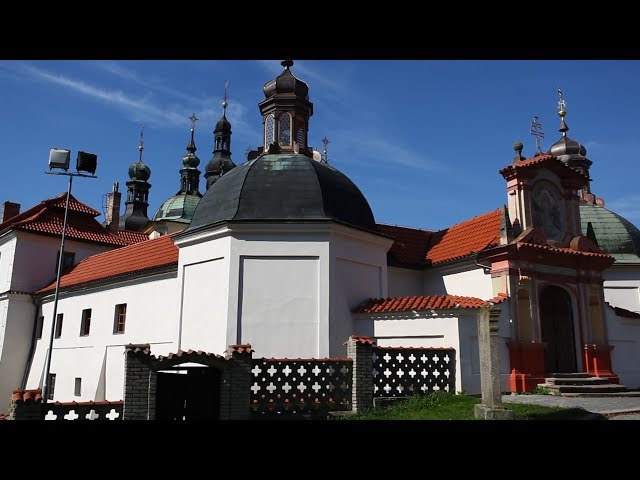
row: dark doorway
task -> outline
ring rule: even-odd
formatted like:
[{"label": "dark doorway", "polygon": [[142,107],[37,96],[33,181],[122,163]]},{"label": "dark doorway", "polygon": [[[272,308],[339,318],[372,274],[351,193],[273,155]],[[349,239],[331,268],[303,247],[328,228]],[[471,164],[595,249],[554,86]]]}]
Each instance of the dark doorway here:
[{"label": "dark doorway", "polygon": [[220,407],[220,371],[212,367],[188,367],[175,372],[158,372],[157,377],[156,406],[156,420],[218,420]]},{"label": "dark doorway", "polygon": [[545,354],[545,365],[547,373],[569,373],[576,372],[576,353],[571,298],[565,290],[557,286],[548,286],[541,291],[540,298],[540,308],[542,341],[547,343]]}]

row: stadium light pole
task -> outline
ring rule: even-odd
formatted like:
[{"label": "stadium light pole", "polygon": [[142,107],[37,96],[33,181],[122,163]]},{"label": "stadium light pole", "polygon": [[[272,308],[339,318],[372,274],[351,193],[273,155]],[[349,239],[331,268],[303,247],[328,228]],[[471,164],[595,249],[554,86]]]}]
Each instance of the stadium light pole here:
[{"label": "stadium light pole", "polygon": [[56,326],[56,319],[62,269],[64,258],[64,248],[72,183],[74,177],[97,178],[94,174],[97,166],[97,155],[80,151],[77,156],[76,165],[76,172],[69,172],[70,154],[70,149],[51,148],[49,156],[49,166],[50,170],[57,169],[65,171],[54,171],[44,172],[47,174],[68,176],[69,179],[64,212],[64,216],[59,255],[57,268],[52,320],[48,347],[46,359],[46,363],[42,395],[44,404],[48,402],[49,392],[51,387],[50,382],[50,370],[52,355],[53,342]]}]

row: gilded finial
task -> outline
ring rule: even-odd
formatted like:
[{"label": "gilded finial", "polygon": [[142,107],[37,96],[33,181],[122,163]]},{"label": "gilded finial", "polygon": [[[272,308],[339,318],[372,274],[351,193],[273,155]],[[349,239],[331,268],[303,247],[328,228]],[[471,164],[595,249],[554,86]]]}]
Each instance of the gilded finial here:
[{"label": "gilded finial", "polygon": [[287,69],[289,69],[294,64],[293,60],[283,60],[281,63],[281,65]]},{"label": "gilded finial", "polygon": [[187,147],[187,151],[194,154],[197,149],[195,145],[194,137],[195,123],[199,120],[195,115],[195,113],[192,113],[190,117],[187,118],[191,121],[191,130],[190,128],[191,135],[190,142]]},{"label": "gilded finial", "polygon": [[542,125],[538,118],[538,116],[534,116],[531,123],[530,132],[531,135],[535,136],[536,140],[536,155],[542,154],[541,145],[541,138],[544,138],[544,134],[542,130]]},{"label": "gilded finial", "polygon": [[323,155],[325,163],[328,163],[328,149],[327,147],[330,142],[326,135],[325,136],[322,140],[322,142],[324,146]]},{"label": "gilded finial", "polygon": [[228,94],[227,90],[228,88],[229,82],[228,79],[225,83],[223,101],[222,105],[223,107],[223,116],[226,116],[226,109],[228,105],[227,98],[228,100]]},{"label": "gilded finial", "polygon": [[559,85],[557,89],[558,96],[559,94],[559,99],[557,103],[558,107],[558,114],[561,118],[561,126],[559,130],[566,137],[566,133],[569,129],[565,121],[566,112],[565,107],[566,109],[566,101],[564,100],[563,93]]},{"label": "gilded finial", "polygon": [[191,131],[193,132],[195,128],[195,123],[199,120],[195,115],[195,113],[191,113],[193,114],[189,117],[188,117],[191,121]]},{"label": "gilded finial", "polygon": [[144,130],[144,126],[142,123],[141,127],[140,138],[139,148],[138,146],[139,154],[139,161],[142,162],[142,153],[144,149],[144,140],[143,136]]}]

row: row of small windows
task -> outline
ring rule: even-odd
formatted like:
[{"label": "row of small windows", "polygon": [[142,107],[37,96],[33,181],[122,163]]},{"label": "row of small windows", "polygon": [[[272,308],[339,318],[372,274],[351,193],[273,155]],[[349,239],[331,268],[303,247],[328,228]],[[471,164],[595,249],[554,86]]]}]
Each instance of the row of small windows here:
[{"label": "row of small windows", "polygon": [[[291,115],[286,112],[279,114],[278,121],[278,127],[277,132],[278,144],[282,146],[290,146],[292,142],[292,122]],[[274,114],[267,115],[265,122],[265,148],[276,141],[276,120]],[[305,139],[304,124],[301,122],[297,122],[295,130],[295,141],[301,146],[305,146]]]},{"label": "row of small windows", "polygon": [[[53,400],[54,398],[56,375],[55,373],[49,373],[48,383],[49,387],[48,394],[48,400]],[[82,379],[79,377],[75,377],[74,386],[74,396],[81,396],[82,384]]]},{"label": "row of small windows", "polygon": [[[123,334],[125,330],[127,308],[127,304],[119,304],[115,306],[114,319],[113,334]],[[92,311],[92,309],[83,309],[82,314],[80,328],[80,336],[87,336],[90,334]],[[62,333],[64,314],[61,313],[56,315],[56,322],[54,332],[54,338],[61,338]],[[38,322],[36,329],[36,339],[42,339],[44,316],[40,316]]]}]

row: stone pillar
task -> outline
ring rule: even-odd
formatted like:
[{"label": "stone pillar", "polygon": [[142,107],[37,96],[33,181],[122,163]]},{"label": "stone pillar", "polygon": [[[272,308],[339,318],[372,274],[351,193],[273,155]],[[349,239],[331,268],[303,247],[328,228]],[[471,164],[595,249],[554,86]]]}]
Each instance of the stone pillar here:
[{"label": "stone pillar", "polygon": [[[155,381],[153,383],[153,393],[151,387],[151,381],[152,372],[155,380],[156,373],[151,367],[152,359],[150,355],[150,344],[144,344],[136,345],[130,344],[125,347],[125,371],[124,394],[123,420],[146,420],[155,419]],[[153,405],[153,416],[150,415],[150,405]]]},{"label": "stone pillar", "polygon": [[43,408],[41,389],[28,390],[18,389],[13,391],[12,397],[9,408],[9,419],[14,420],[43,420],[45,415]]},{"label": "stone pillar", "polygon": [[347,356],[352,359],[352,412],[358,413],[373,407],[373,350],[374,340],[367,336],[361,336],[351,335],[346,343],[347,347]]},{"label": "stone pillar", "polygon": [[474,413],[476,418],[494,420],[505,420],[514,419],[514,412],[505,408],[502,404],[501,393],[501,382],[499,365],[498,346],[499,318],[502,310],[496,306],[481,309],[478,319],[478,333],[481,381],[482,403],[474,406]]},{"label": "stone pillar", "polygon": [[253,351],[250,344],[242,345],[230,345],[226,351],[228,364],[222,373],[222,382],[220,392],[220,420],[246,420],[250,419],[250,410],[252,374],[251,375]]}]

